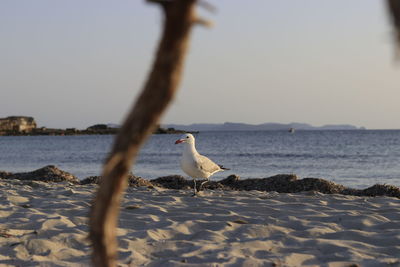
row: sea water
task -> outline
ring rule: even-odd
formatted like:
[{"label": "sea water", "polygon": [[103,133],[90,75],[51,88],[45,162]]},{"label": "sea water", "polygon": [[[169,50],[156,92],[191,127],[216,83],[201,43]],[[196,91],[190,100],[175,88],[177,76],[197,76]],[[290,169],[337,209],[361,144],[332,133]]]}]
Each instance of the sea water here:
[{"label": "sea water", "polygon": [[[224,178],[231,174],[236,174],[243,178],[260,178],[267,177],[277,174],[295,174],[300,178],[310,177],[326,179],[352,187],[363,188],[378,183],[384,183],[400,186],[400,130],[355,130],[337,131],[298,131],[291,133],[285,131],[201,132],[195,136],[197,151],[231,170],[214,175],[211,179],[218,180]],[[114,135],[82,135],[80,136],[0,136],[0,170],[15,172],[31,171],[47,165],[54,165],[83,179],[88,176],[100,175],[102,165],[112,146]],[[173,144],[181,135],[153,135],[143,147],[132,171],[135,175],[150,179],[162,176],[177,174],[184,175],[180,168],[179,162],[183,146]]]}]

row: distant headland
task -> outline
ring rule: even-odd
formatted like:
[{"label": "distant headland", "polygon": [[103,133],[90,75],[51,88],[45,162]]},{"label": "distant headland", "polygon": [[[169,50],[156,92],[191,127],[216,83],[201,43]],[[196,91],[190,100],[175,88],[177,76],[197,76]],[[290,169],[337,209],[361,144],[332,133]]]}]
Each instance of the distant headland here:
[{"label": "distant headland", "polygon": [[[119,130],[119,126],[114,124],[99,124],[93,125],[85,129],[81,129],[71,128],[62,129],[42,127],[37,127],[37,123],[33,117],[25,116],[10,116],[5,118],[0,118],[0,136],[12,136],[35,135],[93,135],[116,134]],[[176,134],[187,133],[183,130],[177,130],[171,127],[167,128],[157,127],[153,134]]]},{"label": "distant headland", "polygon": [[359,127],[347,124],[331,125],[325,125],[319,127],[304,123],[297,123],[293,122],[288,124],[276,123],[250,124],[242,123],[224,122],[226,123],[216,124],[203,123],[186,125],[180,124],[166,124],[161,126],[169,128],[178,128],[183,130],[200,131],[283,131],[306,130],[365,130],[365,127]]},{"label": "distant headland", "polygon": [[[288,131],[293,132],[299,130],[365,130],[365,128],[346,124],[334,125],[326,125],[318,127],[303,123],[292,123],[286,124],[276,123],[252,124],[225,122],[227,123],[215,124],[201,123],[188,125],[178,124],[167,124],[157,127],[153,134],[178,134],[190,132],[195,133],[201,131]],[[38,135],[77,135],[114,134],[118,133],[120,126],[116,124],[97,124],[90,126],[85,129],[70,128],[62,129],[42,127],[38,127],[34,118],[27,116],[11,116],[4,118],[0,118],[0,136]]]}]

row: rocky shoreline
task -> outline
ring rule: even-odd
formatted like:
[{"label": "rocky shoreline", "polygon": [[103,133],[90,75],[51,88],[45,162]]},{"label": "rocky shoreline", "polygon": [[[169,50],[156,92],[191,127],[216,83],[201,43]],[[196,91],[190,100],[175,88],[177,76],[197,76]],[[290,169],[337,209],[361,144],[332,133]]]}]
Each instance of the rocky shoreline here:
[{"label": "rocky shoreline", "polygon": [[[120,129],[120,125],[110,124],[96,124],[84,129],[68,128],[64,129],[41,127],[37,127],[37,123],[33,117],[23,116],[10,116],[5,118],[0,118],[0,136],[27,136],[48,135],[53,136],[76,135],[113,135],[118,133]],[[167,128],[163,128],[158,125],[153,133],[156,134],[183,134],[189,131],[179,130],[171,127]],[[198,133],[196,132],[190,132],[193,133]]]},{"label": "rocky shoreline", "polygon": [[[371,197],[378,196],[386,196],[400,198],[400,188],[392,185],[378,184],[372,186],[365,189],[354,189],[320,178],[307,178],[299,179],[295,174],[281,174],[266,178],[254,178],[241,180],[239,176],[235,175],[231,175],[224,179],[219,181],[211,181],[205,184],[202,188],[213,190],[246,191],[255,190],[260,191],[284,193],[315,192],[319,192],[325,194],[337,194],[359,196],[367,196]],[[67,182],[76,185],[99,184],[101,180],[101,176],[92,176],[81,180],[77,177],[52,165],[51,165],[29,172],[15,173],[0,171],[0,179],[6,180],[8,179],[26,181],[38,181],[50,183]],[[128,185],[131,187],[138,187],[142,186],[150,188],[159,187],[168,189],[189,190],[193,189],[193,181],[185,178],[179,175],[171,175],[149,180],[129,174],[128,179]]]},{"label": "rocky shoreline", "polygon": [[[82,135],[114,135],[119,132],[119,128],[113,128],[103,124],[99,124],[86,128],[88,129],[78,129],[74,128],[60,129],[47,128],[43,127],[39,128],[35,128],[29,131],[19,131],[17,130],[1,131],[0,136],[59,136]],[[152,134],[182,134],[188,131],[179,130],[172,128],[164,128],[158,127]]]}]

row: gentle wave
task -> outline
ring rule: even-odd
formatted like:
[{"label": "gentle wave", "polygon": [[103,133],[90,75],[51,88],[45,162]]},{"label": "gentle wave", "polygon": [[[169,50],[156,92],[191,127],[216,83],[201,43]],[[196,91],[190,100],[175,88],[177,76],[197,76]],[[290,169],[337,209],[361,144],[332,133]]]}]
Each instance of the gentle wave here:
[{"label": "gentle wave", "polygon": [[[349,186],[367,186],[376,183],[387,183],[400,186],[400,131],[370,131],[301,131],[291,134],[280,132],[203,132],[197,136],[196,143],[199,152],[209,157],[218,163],[230,168],[230,171],[216,174],[211,178],[219,180],[234,172],[244,178],[257,177],[265,177],[281,173],[294,173],[301,177],[324,177]],[[100,174],[102,165],[108,154],[113,142],[113,136],[37,136],[33,137],[0,137],[0,170],[16,172],[23,171],[30,171],[51,164],[76,175],[81,178]],[[175,174],[185,175],[180,169],[179,162],[183,147],[174,143],[177,137],[173,135],[153,135],[140,152],[133,170],[135,174],[147,178],[155,178],[166,175]]]}]

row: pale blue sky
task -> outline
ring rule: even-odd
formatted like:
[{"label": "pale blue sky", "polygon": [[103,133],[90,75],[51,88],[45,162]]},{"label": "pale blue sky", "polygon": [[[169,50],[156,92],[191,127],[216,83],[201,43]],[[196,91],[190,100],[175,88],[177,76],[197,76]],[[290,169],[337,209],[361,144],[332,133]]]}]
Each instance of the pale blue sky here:
[{"label": "pale blue sky", "polygon": [[[400,88],[399,83],[400,69],[394,62],[393,43],[382,0],[306,0],[302,1],[234,0],[208,0],[219,9],[215,15],[200,9],[201,16],[214,20],[215,26],[211,29],[195,28],[182,84],[176,99],[163,119],[162,123],[239,122],[255,123],[272,122],[303,122],[315,125],[348,123],[369,128],[400,128]],[[0,0],[0,82],[1,98],[0,117],[11,115],[33,115],[41,126],[83,128],[96,123],[120,122],[142,86],[152,60],[162,21],[158,8],[139,0],[102,1],[98,0],[34,0]]]}]

